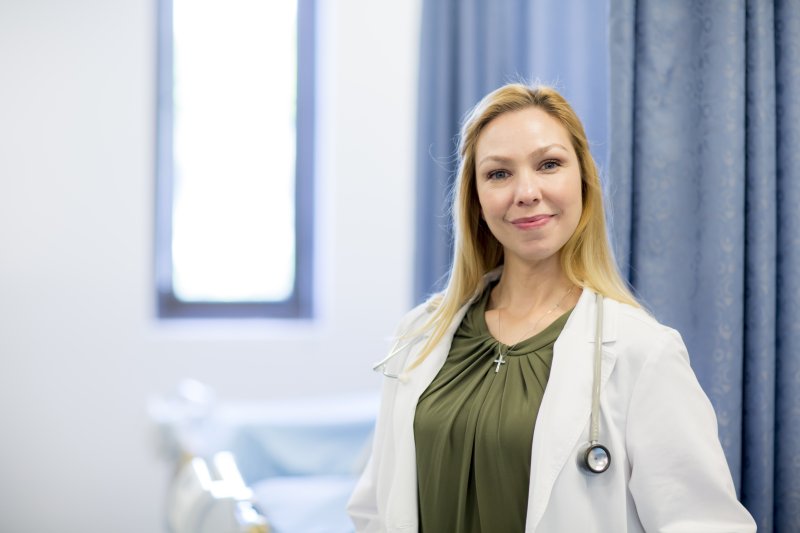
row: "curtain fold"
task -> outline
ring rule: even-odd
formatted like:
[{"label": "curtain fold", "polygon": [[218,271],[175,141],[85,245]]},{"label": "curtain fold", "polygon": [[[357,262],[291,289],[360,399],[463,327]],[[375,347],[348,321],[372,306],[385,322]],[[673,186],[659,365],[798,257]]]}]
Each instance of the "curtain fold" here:
[{"label": "curtain fold", "polygon": [[748,8],[746,22],[746,152],[745,256],[744,397],[743,452],[747,454],[743,466],[741,496],[756,517],[761,530],[772,531],[774,527],[772,510],[775,494],[775,431],[776,364],[777,240],[778,220],[776,215],[777,187],[777,141],[775,46],[773,5],[757,1]]},{"label": "curtain fold", "polygon": [[800,86],[800,10],[793,0],[775,2],[776,109],[777,131],[777,191],[776,195],[777,227],[777,298],[776,335],[775,456],[775,531],[800,531],[800,382],[800,284],[800,178],[800,102],[797,97]]},{"label": "curtain fold", "polygon": [[610,153],[613,242],[622,267],[641,299],[659,319],[682,332],[692,358],[692,365],[718,414],[720,437],[744,504],[754,515],[761,531],[800,531],[800,419],[800,327],[798,323],[800,256],[800,159],[796,151],[800,134],[800,107],[791,95],[800,90],[800,13],[784,1],[715,2],[612,0],[610,12],[611,141]]}]

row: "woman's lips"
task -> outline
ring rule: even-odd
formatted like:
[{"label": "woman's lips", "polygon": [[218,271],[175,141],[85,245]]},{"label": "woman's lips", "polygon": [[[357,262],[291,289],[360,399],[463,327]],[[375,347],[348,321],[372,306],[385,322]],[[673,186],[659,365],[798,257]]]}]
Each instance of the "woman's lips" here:
[{"label": "woman's lips", "polygon": [[519,218],[512,221],[512,224],[516,227],[520,229],[524,229],[537,228],[541,227],[545,225],[552,219],[554,215],[535,215],[537,216]]}]

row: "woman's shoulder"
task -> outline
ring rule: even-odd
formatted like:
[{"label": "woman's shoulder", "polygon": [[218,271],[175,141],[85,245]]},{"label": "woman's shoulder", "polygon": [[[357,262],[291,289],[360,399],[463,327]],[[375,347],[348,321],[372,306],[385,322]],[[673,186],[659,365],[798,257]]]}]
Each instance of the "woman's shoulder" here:
[{"label": "woman's shoulder", "polygon": [[637,353],[651,353],[659,351],[676,352],[688,360],[688,355],[682,337],[677,330],[660,322],[646,309],[608,298],[609,306],[615,309],[617,339],[619,344]]}]

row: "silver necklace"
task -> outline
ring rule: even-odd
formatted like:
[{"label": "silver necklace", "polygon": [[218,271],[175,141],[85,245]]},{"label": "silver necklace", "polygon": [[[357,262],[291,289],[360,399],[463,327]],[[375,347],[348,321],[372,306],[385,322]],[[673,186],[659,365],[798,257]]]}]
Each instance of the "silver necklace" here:
[{"label": "silver necklace", "polygon": [[[531,328],[527,330],[523,336],[518,341],[503,352],[502,347],[502,343],[498,341],[497,351],[498,357],[492,362],[496,363],[495,373],[498,373],[500,366],[506,363],[505,356],[511,351],[516,348],[518,344],[527,338],[529,334],[535,331],[540,322],[558,308],[572,291],[574,288],[574,284],[559,301],[544,314],[538,318]],[[498,315],[498,336],[501,336],[501,312],[499,308],[498,309],[497,317]]]}]

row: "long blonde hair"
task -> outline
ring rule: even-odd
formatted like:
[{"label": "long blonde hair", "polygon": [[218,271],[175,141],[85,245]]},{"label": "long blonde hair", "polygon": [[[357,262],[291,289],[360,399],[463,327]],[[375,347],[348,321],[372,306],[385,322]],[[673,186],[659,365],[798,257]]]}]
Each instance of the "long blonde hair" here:
[{"label": "long blonde hair", "polygon": [[531,107],[539,108],[560,122],[569,135],[580,165],[582,184],[582,213],[575,231],[560,251],[560,262],[564,273],[573,284],[591,289],[606,296],[638,307],[638,303],[619,273],[608,241],[599,174],[590,152],[583,125],[567,101],[553,88],[542,86],[533,87],[514,83],[499,88],[485,96],[467,115],[461,129],[458,148],[459,166],[453,193],[452,213],[454,233],[454,249],[452,265],[445,290],[429,299],[429,305],[436,308],[422,329],[431,333],[418,358],[409,368],[413,368],[423,361],[443,336],[457,313],[482,288],[482,279],[489,272],[503,263],[503,247],[491,233],[480,215],[481,210],[476,187],[475,153],[477,140],[486,125],[501,114]]}]

